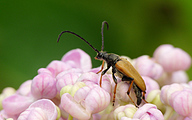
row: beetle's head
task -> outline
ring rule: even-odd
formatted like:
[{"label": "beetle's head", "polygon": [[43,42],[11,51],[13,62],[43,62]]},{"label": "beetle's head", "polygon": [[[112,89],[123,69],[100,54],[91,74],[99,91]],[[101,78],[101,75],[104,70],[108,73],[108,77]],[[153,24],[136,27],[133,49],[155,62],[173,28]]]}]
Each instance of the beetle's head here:
[{"label": "beetle's head", "polygon": [[108,56],[107,52],[101,51],[99,53],[98,52],[95,58],[95,59],[102,60],[106,60],[107,56]]}]

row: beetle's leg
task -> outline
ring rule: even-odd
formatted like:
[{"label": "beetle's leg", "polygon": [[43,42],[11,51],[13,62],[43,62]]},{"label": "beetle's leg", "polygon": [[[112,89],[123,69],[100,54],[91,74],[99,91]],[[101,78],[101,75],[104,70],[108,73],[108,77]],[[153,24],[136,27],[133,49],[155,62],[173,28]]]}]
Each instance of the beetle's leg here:
[{"label": "beetle's leg", "polygon": [[135,80],[131,81],[131,83],[127,92],[128,95],[130,99],[134,104],[137,108],[138,108],[138,107],[132,99],[129,94],[133,85],[134,81]]},{"label": "beetle's leg", "polygon": [[101,70],[96,73],[97,74],[101,72],[103,70],[104,66],[104,61],[103,59]]},{"label": "beetle's leg", "polygon": [[148,103],[145,99],[145,92],[141,92],[143,93],[143,100],[146,102],[144,103]]},{"label": "beetle's leg", "polygon": [[[111,66],[109,65],[108,64],[106,69],[102,71],[100,79],[100,86],[101,88],[102,81],[102,77],[108,70]],[[103,64],[104,66],[104,61]]]},{"label": "beetle's leg", "polygon": [[112,72],[112,76],[115,83],[114,91],[113,100],[113,105],[114,107],[115,99],[116,92],[117,84],[117,80],[114,74],[116,73],[115,69],[113,67]]}]

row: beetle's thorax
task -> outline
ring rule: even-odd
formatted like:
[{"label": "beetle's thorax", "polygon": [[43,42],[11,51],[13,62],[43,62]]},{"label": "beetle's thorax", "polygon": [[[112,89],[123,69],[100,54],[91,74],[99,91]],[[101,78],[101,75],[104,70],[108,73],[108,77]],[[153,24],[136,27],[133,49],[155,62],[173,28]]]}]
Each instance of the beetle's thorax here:
[{"label": "beetle's thorax", "polygon": [[118,55],[112,53],[108,53],[104,51],[100,51],[95,58],[100,60],[104,60],[108,63],[114,64],[121,59],[120,58]]}]

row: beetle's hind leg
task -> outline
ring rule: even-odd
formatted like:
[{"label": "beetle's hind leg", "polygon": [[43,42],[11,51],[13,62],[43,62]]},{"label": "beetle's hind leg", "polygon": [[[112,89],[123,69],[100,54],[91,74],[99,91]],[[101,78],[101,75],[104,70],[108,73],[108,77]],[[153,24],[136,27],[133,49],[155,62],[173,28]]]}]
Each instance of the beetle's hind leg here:
[{"label": "beetle's hind leg", "polygon": [[143,97],[142,99],[146,102],[144,103],[148,103],[145,99],[145,92],[142,92],[143,94],[142,93]]},{"label": "beetle's hind leg", "polygon": [[130,99],[137,108],[139,108],[138,105],[137,106],[133,100],[130,95],[129,95],[134,82],[134,80],[132,80],[128,90],[127,93]]}]

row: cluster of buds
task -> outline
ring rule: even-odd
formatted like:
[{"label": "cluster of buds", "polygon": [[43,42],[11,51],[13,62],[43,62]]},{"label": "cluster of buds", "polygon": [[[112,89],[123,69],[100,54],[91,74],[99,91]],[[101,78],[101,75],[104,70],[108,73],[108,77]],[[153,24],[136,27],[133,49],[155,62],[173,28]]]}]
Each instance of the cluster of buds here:
[{"label": "cluster of buds", "polygon": [[[191,65],[191,57],[185,52],[179,48],[175,48],[171,45],[162,45],[155,50],[153,57],[145,55],[135,59],[129,60],[143,78],[146,85],[146,94],[145,96],[148,103],[142,102],[139,108],[135,107],[127,95],[127,91],[129,88],[129,83],[122,81],[119,77],[118,80],[116,95],[116,101],[114,105],[112,105],[113,93],[115,84],[110,71],[105,74],[102,78],[102,84],[100,87],[100,78],[101,74],[96,74],[102,67],[92,68],[91,60],[90,56],[80,49],[72,50],[65,54],[61,60],[54,60],[45,68],[40,68],[37,75],[31,80],[26,81],[20,86],[18,90],[9,87],[4,89],[0,96],[0,120],[76,120],[103,120],[107,119],[114,120],[164,120],[162,119],[169,120],[173,119],[188,120],[192,119],[192,82],[188,82],[188,78],[185,72]],[[136,101],[136,97],[132,89],[129,95]]]}]

